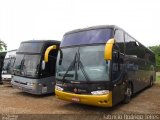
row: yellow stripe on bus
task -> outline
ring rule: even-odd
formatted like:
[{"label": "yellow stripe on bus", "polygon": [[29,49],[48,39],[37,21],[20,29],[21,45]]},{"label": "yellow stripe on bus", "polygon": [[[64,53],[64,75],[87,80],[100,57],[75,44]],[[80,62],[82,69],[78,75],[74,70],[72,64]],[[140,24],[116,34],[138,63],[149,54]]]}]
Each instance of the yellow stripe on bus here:
[{"label": "yellow stripe on bus", "polygon": [[68,101],[80,103],[84,104],[97,106],[104,107],[112,107],[112,94],[111,90],[108,94],[102,95],[86,95],[70,93],[57,90],[55,90],[56,97],[63,100]]}]

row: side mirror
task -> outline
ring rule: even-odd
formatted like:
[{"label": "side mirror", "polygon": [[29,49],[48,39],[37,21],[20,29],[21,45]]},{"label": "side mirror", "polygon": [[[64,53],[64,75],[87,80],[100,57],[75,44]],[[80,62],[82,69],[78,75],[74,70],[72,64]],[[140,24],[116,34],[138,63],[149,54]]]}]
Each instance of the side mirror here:
[{"label": "side mirror", "polygon": [[55,49],[57,49],[57,46],[55,45],[51,45],[53,46],[48,47],[45,52],[44,59],[45,62],[49,62],[48,61],[49,52]]},{"label": "side mirror", "polygon": [[59,50],[60,54],[59,65],[61,65],[62,64],[63,54],[62,50],[60,48]]},{"label": "side mirror", "polygon": [[63,64],[62,63],[62,59],[59,60],[59,65]]},{"label": "side mirror", "polygon": [[42,66],[41,67],[43,71],[45,68],[45,66],[46,64],[44,60],[42,62]]},{"label": "side mirror", "polygon": [[114,43],[115,45],[115,39],[109,39],[106,44],[105,46],[104,55],[104,59],[107,60],[112,60],[113,48]]}]

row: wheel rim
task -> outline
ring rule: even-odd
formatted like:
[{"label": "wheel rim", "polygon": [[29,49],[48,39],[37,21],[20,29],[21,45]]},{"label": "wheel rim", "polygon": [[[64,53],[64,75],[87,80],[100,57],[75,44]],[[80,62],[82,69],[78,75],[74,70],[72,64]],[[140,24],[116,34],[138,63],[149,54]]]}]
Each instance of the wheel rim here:
[{"label": "wheel rim", "polygon": [[126,94],[129,98],[132,94],[131,88],[127,88],[126,93]]},{"label": "wheel rim", "polygon": [[153,81],[151,79],[150,85],[152,86],[153,85]]}]

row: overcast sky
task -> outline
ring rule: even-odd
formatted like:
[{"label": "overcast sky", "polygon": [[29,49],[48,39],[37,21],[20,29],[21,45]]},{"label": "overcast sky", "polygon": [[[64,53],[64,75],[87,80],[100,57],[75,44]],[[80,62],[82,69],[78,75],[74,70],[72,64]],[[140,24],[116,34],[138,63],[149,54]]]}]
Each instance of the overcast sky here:
[{"label": "overcast sky", "polygon": [[15,49],[19,47],[21,41],[37,39],[42,39],[61,40],[65,32],[75,29],[98,25],[110,25],[114,24],[122,28],[139,41],[146,46],[150,46],[160,44],[160,1],[158,0],[0,0],[0,39],[5,42],[6,42],[8,46],[8,50]]}]

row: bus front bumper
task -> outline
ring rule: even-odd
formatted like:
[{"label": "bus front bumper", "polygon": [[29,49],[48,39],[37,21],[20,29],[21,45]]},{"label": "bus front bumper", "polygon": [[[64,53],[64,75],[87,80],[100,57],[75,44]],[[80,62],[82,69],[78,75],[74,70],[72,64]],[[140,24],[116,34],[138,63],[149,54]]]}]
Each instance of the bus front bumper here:
[{"label": "bus front bumper", "polygon": [[109,94],[101,95],[87,95],[77,94],[65,92],[57,90],[55,90],[56,97],[63,100],[68,101],[79,103],[83,104],[96,106],[103,107],[112,107],[112,92],[107,93]]},{"label": "bus front bumper", "polygon": [[18,89],[24,92],[30,93],[31,94],[40,95],[42,94],[35,89],[27,87],[24,85],[17,84],[13,83],[15,84],[12,83],[12,87],[16,89]]}]

